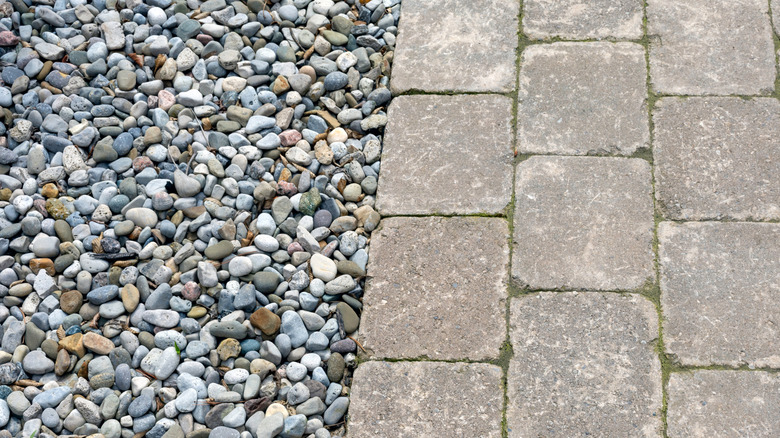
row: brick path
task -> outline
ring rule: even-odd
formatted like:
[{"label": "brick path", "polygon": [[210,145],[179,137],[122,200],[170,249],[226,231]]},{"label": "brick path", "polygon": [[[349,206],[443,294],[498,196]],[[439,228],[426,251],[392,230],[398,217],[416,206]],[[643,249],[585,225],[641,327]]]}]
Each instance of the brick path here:
[{"label": "brick path", "polygon": [[355,374],[348,427],[349,437],[780,437],[780,175],[780,38],[780,0],[749,0],[526,0],[521,4],[503,0],[404,0],[391,84],[396,97],[390,108],[377,200],[384,221],[373,237],[360,336],[367,351]]}]

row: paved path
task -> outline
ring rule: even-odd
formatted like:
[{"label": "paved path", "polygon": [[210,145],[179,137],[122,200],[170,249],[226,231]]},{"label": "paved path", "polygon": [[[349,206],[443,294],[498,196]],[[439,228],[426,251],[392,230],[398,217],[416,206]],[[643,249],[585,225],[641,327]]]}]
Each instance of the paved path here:
[{"label": "paved path", "polygon": [[504,0],[404,0],[391,85],[396,96],[390,108],[376,205],[385,218],[373,238],[360,337],[368,352],[355,373],[348,429],[349,437],[780,437],[780,167],[780,79],[777,72],[780,24],[780,0],[739,0],[525,0],[522,5]]}]

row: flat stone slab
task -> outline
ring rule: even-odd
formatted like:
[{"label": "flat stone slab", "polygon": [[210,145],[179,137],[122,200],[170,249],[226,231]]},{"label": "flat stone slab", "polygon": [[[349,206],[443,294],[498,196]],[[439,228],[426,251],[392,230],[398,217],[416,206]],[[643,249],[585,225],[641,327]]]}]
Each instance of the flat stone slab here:
[{"label": "flat stone slab", "polygon": [[632,294],[598,293],[557,293],[545,292],[512,299],[510,317],[511,337],[514,353],[508,372],[508,401],[507,416],[509,437],[570,437],[579,436],[618,437],[659,437],[661,428],[662,388],[660,362],[653,346],[658,336],[658,316],[652,303],[644,297]]},{"label": "flat stone slab", "polygon": [[522,55],[519,84],[518,107],[518,147],[520,152],[571,155],[604,154],[632,155],[637,149],[649,147],[649,138],[646,78],[647,74],[644,47],[633,43],[579,43],[565,42],[559,43],[534,45],[526,48]]},{"label": "flat stone slab", "polygon": [[772,15],[772,21],[774,25],[775,32],[780,36],[780,0],[771,0],[770,5],[771,3]]},{"label": "flat stone slab", "polygon": [[550,289],[633,290],[641,287],[654,276],[654,267],[652,245],[654,224],[650,166],[645,160],[637,159],[598,157],[545,157],[537,156],[520,163],[517,168],[514,225],[514,247],[512,273],[515,281],[533,290]]},{"label": "flat stone slab", "polygon": [[737,371],[699,370],[688,373],[672,373],[668,385],[668,411],[667,416],[668,426],[667,433],[670,438],[702,438],[721,437],[725,438],[752,437],[780,437],[780,423],[776,414],[780,409],[780,375],[757,371]]},{"label": "flat stone slab", "polygon": [[478,2],[467,0],[443,0],[434,2],[427,0],[403,0],[396,50],[394,54],[391,89],[395,95],[410,90],[472,92],[508,92],[514,89],[519,5],[517,0],[486,0]]},{"label": "flat stone slab", "polygon": [[348,431],[348,438],[403,438],[415,436],[446,437],[476,437],[501,438],[502,426],[503,391],[501,384],[502,371],[499,367],[487,364],[480,364],[425,362],[372,362],[362,363],[355,371],[351,395]]},{"label": "flat stone slab", "polygon": [[751,95],[772,93],[776,74],[774,47],[768,11],[769,5],[765,0],[647,0],[648,35],[650,40],[649,53],[651,79],[654,90],[659,93],[672,94],[742,94]]},{"label": "flat stone slab", "polygon": [[661,278],[661,300],[664,316],[664,344],[667,352],[675,357],[683,365],[705,366],[714,364],[731,366],[780,367],[780,352],[778,348],[780,312],[780,225],[775,224],[710,222],[706,223],[684,223],[662,222],[658,229]]},{"label": "flat stone slab", "polygon": [[734,97],[706,97],[702,98],[665,98],[658,101],[653,115],[655,128],[654,155],[657,200],[665,217],[678,220],[731,219],[738,220],[780,220],[780,122],[780,102],[773,98],[757,98],[746,100]]},{"label": "flat stone slab", "polygon": [[505,306],[509,257],[508,238],[509,234],[506,221],[498,218],[386,218],[379,229],[373,232],[360,335],[363,344],[377,358],[484,359],[498,358],[501,343],[505,340]]},{"label": "flat stone slab", "polygon": [[643,11],[643,5],[641,0],[524,0],[523,5],[524,10],[523,21],[523,31],[529,38],[542,39],[557,37],[568,39],[613,38],[626,39],[638,39],[642,37]]},{"label": "flat stone slab", "polygon": [[378,184],[377,209],[382,215],[416,214],[448,214],[501,213],[510,202],[513,158],[512,141],[512,100],[506,97],[493,95],[431,96],[398,96],[389,106],[389,123],[386,129],[381,171]]}]

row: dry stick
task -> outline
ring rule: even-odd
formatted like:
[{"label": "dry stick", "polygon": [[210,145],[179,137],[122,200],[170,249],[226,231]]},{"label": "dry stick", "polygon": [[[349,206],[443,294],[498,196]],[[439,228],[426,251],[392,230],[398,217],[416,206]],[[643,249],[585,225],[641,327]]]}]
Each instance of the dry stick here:
[{"label": "dry stick", "polygon": [[347,338],[353,340],[360,349],[365,353],[367,353],[367,351],[361,344],[361,343],[351,336],[347,336]]}]

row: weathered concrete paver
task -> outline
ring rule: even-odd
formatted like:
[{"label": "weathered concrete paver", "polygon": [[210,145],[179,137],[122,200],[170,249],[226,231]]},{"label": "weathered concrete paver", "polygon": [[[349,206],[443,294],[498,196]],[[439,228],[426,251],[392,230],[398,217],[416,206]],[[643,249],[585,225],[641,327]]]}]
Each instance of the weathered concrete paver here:
[{"label": "weathered concrete paver", "polygon": [[517,0],[488,0],[477,2],[466,0],[445,0],[432,2],[428,0],[404,0],[391,80],[391,90],[395,95],[411,90],[473,92],[509,92],[514,88],[519,4]]},{"label": "weathered concrete paver", "polygon": [[420,362],[365,362],[357,369],[351,399],[349,431],[348,438],[437,437],[475,437],[496,438],[501,437],[503,394],[501,387],[501,369],[494,365],[480,364]]},{"label": "weathered concrete paver", "polygon": [[665,319],[664,338],[666,350],[684,365],[705,366],[715,364],[734,366],[747,365],[758,367],[780,367],[780,352],[778,348],[780,312],[780,225],[751,223],[679,223],[664,222],[659,225],[659,255],[661,271],[661,301]]},{"label": "weathered concrete paver", "polygon": [[660,437],[662,397],[660,362],[652,346],[658,335],[658,318],[653,304],[639,295],[589,292],[581,293],[553,293],[545,292],[512,300],[510,317],[511,337],[514,354],[509,366],[507,420],[510,437],[564,437],[583,436],[620,437]]},{"label": "weathered concrete paver", "polygon": [[772,98],[758,98],[747,101],[739,98],[665,98],[658,101],[654,115],[655,137],[654,149],[656,188],[656,195],[666,218],[680,220],[726,219],[747,220],[761,220],[780,219],[780,122],[780,102]]},{"label": "weathered concrete paver", "polygon": [[668,389],[668,437],[673,438],[740,438],[744,437],[759,438],[767,438],[780,436],[780,423],[776,414],[780,409],[780,375],[757,371],[730,371],[698,370],[693,372],[673,373],[670,378]]},{"label": "weathered concrete paver", "polygon": [[642,37],[643,5],[641,0],[524,0],[523,5],[524,12],[523,19],[523,31],[529,38],[540,39],[555,37],[570,39],[610,38],[627,39],[638,39]]},{"label": "weathered concrete paver", "polygon": [[377,210],[384,215],[411,214],[448,214],[501,213],[511,199],[512,163],[513,159],[512,140],[512,102],[508,97],[492,95],[428,96],[400,96],[394,100],[389,109],[389,124],[386,131],[377,199]]},{"label": "weathered concrete paver", "polygon": [[484,360],[498,357],[500,347],[505,338],[505,306],[508,271],[508,228],[505,220],[497,218],[386,218],[372,236],[372,251],[368,267],[368,279],[364,299],[364,310],[361,322],[362,343],[377,358],[414,358],[423,356],[433,359],[461,359]]},{"label": "weathered concrete paver", "polygon": [[767,0],[647,0],[647,22],[650,41],[650,69],[652,86],[656,92],[670,94],[770,94],[774,88],[776,70],[774,49]]},{"label": "weathered concrete paver", "polygon": [[601,154],[630,155],[640,148],[648,147],[650,138],[648,125],[646,77],[647,73],[643,46],[632,43],[570,43],[536,44],[525,49],[522,55],[518,99],[518,148],[521,153],[542,153],[572,155]]},{"label": "weathered concrete paver", "polygon": [[597,290],[629,290],[641,287],[654,276],[652,244],[653,234],[653,210],[650,167],[646,161],[639,159],[591,157],[532,157],[517,166],[513,267],[512,273],[515,280],[532,289],[579,288]]},{"label": "weathered concrete paver", "polygon": [[780,36],[780,0],[770,0],[770,4],[772,11],[772,20],[774,27],[775,32]]}]

